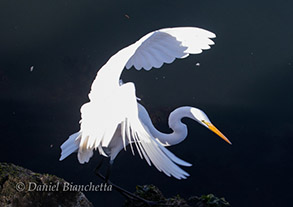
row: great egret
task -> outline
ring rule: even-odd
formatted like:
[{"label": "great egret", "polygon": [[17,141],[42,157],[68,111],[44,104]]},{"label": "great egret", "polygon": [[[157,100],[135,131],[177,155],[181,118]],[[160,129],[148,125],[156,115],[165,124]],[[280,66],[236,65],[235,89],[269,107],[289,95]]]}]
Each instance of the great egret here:
[{"label": "great egret", "polygon": [[187,135],[187,126],[180,121],[184,117],[191,118],[214,132],[227,142],[231,143],[211,122],[205,113],[199,109],[187,106],[178,108],[171,113],[169,117],[169,126],[174,132],[170,134],[165,134],[160,132],[154,127],[147,111],[137,100],[135,93],[135,88],[134,84],[130,82],[123,84],[120,80],[120,75],[125,67],[128,69],[133,66],[138,70],[144,69],[148,70],[161,67],[165,63],[171,63],[177,58],[185,58],[191,54],[198,54],[205,50],[215,43],[209,38],[215,38],[214,34],[206,30],[193,27],[179,27],[162,29],[149,33],[133,44],[121,50],[111,57],[105,65],[99,70],[91,88],[89,95],[90,101],[81,107],[81,112],[80,131],[70,136],[61,146],[62,150],[60,160],[62,160],[74,152],[78,152],[78,159],[81,164],[89,161],[93,154],[93,150],[98,150],[100,154],[106,157],[110,157],[110,162],[113,162],[118,153],[129,144],[134,155],[133,144],[134,144],[141,158],[145,158],[149,165],[153,164],[159,171],[163,171],[167,175],[180,179],[185,178],[190,175],[183,170],[177,165],[186,166],[192,165],[180,159],[164,147],[179,143],[185,139]]}]

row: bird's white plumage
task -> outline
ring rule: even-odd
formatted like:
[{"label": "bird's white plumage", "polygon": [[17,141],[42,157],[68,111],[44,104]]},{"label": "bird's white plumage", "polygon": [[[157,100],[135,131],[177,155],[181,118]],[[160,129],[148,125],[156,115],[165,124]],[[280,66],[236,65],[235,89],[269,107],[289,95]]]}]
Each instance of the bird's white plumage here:
[{"label": "bird's white plumage", "polygon": [[215,43],[209,38],[214,38],[215,34],[203,29],[190,27],[182,27],[178,28],[172,28],[162,29],[151,33],[145,36],[139,40],[136,44],[139,45],[136,49],[135,52],[127,62],[126,66],[127,70],[133,66],[138,70],[141,70],[143,67],[145,70],[149,70],[153,67],[155,68],[159,68],[165,63],[171,63],[177,58],[184,58],[191,54],[198,54],[205,50],[211,48],[209,47]]},{"label": "bird's white plumage", "polygon": [[78,150],[79,146],[79,142],[76,143],[76,141],[78,138],[80,133],[79,132],[72,134],[61,146],[61,155],[60,160],[62,160],[66,158],[68,156],[74,152],[76,152]]},{"label": "bird's white plumage", "polygon": [[148,128],[149,123],[139,118],[139,112],[137,100],[135,92],[135,87],[133,83],[119,84],[120,76],[124,67],[129,68],[133,66],[139,70],[143,68],[147,70],[160,67],[165,63],[171,63],[177,58],[184,58],[191,54],[196,54],[200,53],[205,49],[209,49],[211,44],[215,44],[210,39],[216,36],[212,33],[202,29],[191,27],[180,27],[163,29],[147,34],[135,43],[121,50],[111,57],[108,61],[99,71],[92,85],[91,90],[89,95],[90,101],[81,107],[81,112],[80,131],[70,136],[68,140],[61,146],[62,152],[60,160],[62,160],[73,152],[78,151],[78,158],[80,163],[88,162],[93,154],[93,150],[98,150],[101,155],[108,156],[114,159],[120,150],[125,148],[128,143],[134,154],[134,145],[142,159],[145,158],[149,165],[153,164],[158,170],[163,172],[169,176],[173,176],[178,179],[185,178],[189,175],[177,165],[190,166],[190,164],[178,158],[161,144]]}]

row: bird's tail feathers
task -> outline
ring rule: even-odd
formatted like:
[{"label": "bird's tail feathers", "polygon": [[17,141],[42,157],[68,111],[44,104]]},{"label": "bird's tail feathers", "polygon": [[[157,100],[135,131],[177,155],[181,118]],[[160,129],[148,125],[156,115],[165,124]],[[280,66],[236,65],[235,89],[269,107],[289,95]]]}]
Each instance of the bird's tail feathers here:
[{"label": "bird's tail feathers", "polygon": [[63,160],[71,154],[78,151],[79,145],[79,140],[81,133],[79,132],[77,132],[69,136],[69,138],[62,144],[60,148],[61,148],[61,156],[59,160],[61,161]]}]

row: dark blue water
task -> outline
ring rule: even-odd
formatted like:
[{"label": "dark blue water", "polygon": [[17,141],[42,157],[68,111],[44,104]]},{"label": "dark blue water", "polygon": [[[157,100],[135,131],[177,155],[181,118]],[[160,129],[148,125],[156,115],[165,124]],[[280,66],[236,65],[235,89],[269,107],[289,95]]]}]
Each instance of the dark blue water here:
[{"label": "dark blue water", "polygon": [[[192,175],[186,180],[180,181],[168,177],[149,166],[137,156],[133,157],[130,151],[120,153],[115,162],[111,179],[133,192],[136,184],[155,184],[168,196],[179,194],[186,196],[212,193],[226,198],[234,207],[275,206],[291,206],[293,159],[291,151],[293,143],[292,98],[293,76],[293,5],[291,1],[205,1],[89,1],[23,1],[0,1],[0,83],[1,101],[0,124],[1,130],[0,161],[11,162],[28,168],[36,172],[55,174],[71,182],[82,184],[101,181],[93,175],[93,171],[100,158],[97,154],[87,165],[79,165],[75,154],[62,162],[58,161],[60,153],[59,147],[71,133],[79,130],[80,106],[88,101],[87,94],[97,71],[115,52],[132,43],[147,33],[160,28],[179,26],[194,26],[207,29],[217,34],[216,45],[210,50],[149,72],[132,70],[123,72],[123,81],[132,81],[136,84],[137,94],[150,112],[157,128],[165,132],[170,132],[167,125],[167,117],[172,110],[180,106],[187,105],[198,107],[205,111],[216,126],[233,142],[233,146],[228,145],[209,131],[190,120],[183,120],[189,127],[189,136],[183,143],[169,148],[179,157],[194,164],[189,168],[184,168]],[[97,206],[120,206],[124,199],[116,192],[92,192],[85,195]],[[200,61],[200,67],[195,66]]]}]

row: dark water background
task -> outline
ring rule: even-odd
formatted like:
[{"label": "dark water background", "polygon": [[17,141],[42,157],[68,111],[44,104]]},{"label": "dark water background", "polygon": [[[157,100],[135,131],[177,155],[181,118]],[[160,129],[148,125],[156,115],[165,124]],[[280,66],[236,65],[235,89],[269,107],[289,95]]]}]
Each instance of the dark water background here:
[{"label": "dark water background", "polygon": [[[179,194],[186,196],[210,193],[225,197],[235,207],[274,206],[279,207],[293,206],[291,202],[293,178],[292,162],[293,126],[292,116],[293,58],[293,1],[251,1],[169,1],[165,0],[147,1],[77,1],[63,0],[39,1],[35,0],[29,1],[1,0],[0,5],[0,89],[1,96],[0,123],[1,130],[0,161],[11,162],[28,168],[36,172],[55,174],[77,184],[87,184],[91,181],[101,183],[99,179],[94,176],[93,171],[100,158],[97,154],[87,165],[79,165],[75,154],[62,162],[58,162],[60,151],[59,147],[71,133],[79,130],[80,108],[82,104],[88,101],[87,94],[97,71],[115,52],[132,43],[149,32],[160,28],[179,26],[194,26],[207,29],[217,34],[216,45],[202,54],[176,61],[172,64],[150,72],[130,70],[123,73],[123,81],[134,81],[137,88],[137,94],[151,113],[156,126],[164,132],[170,132],[167,125],[168,113],[179,106],[190,105],[203,109],[218,128],[233,142],[233,146],[229,146],[209,131],[190,120],[183,120],[189,127],[189,136],[183,143],[169,148],[179,157],[194,164],[191,168],[184,168],[192,175],[186,180],[180,181],[168,177],[149,166],[137,156],[133,157],[129,151],[120,153],[115,162],[111,179],[132,192],[137,184],[155,184],[168,196]],[[120,206],[124,199],[116,192],[92,192],[85,195],[97,206]],[[200,67],[195,66],[200,61]]]}]

